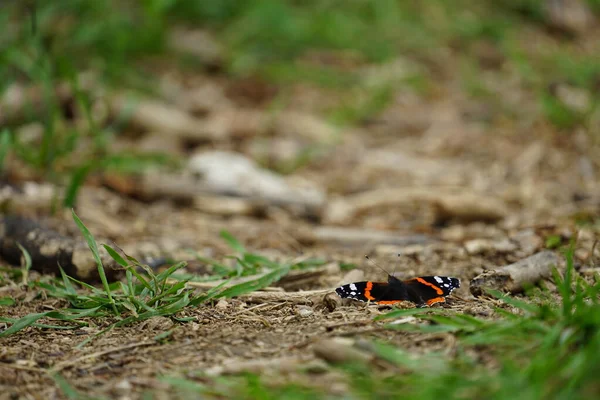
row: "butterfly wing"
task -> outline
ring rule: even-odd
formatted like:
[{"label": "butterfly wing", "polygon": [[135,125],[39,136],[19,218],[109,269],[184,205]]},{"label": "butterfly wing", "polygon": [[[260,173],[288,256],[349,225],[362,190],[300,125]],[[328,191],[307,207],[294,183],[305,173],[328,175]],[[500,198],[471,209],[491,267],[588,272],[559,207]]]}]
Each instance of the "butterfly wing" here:
[{"label": "butterfly wing", "polygon": [[378,304],[385,304],[389,305],[408,300],[420,306],[426,305],[430,306],[436,303],[445,301],[445,297],[449,295],[452,291],[460,286],[460,282],[457,278],[438,276],[430,276],[418,277],[403,281],[401,281],[390,275],[387,282],[378,282],[366,281],[351,283],[337,288],[336,292],[340,297],[353,299],[365,302],[369,301]]},{"label": "butterfly wing", "polygon": [[419,305],[426,305],[430,306],[436,303],[445,301],[445,297],[449,295],[455,289],[460,287],[460,282],[458,278],[439,276],[426,276],[422,277],[418,277],[403,281],[403,283],[407,288],[409,300]]},{"label": "butterfly wing", "polygon": [[399,280],[400,285],[391,284],[387,282],[382,282],[362,281],[341,286],[336,289],[336,292],[340,297],[353,299],[365,302],[369,301],[378,304],[394,304],[407,299],[407,292]]}]

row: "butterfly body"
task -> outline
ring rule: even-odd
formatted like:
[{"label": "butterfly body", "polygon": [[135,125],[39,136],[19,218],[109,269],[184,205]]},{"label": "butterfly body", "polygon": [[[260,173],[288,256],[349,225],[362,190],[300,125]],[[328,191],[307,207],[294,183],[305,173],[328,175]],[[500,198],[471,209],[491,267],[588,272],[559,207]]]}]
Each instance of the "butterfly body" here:
[{"label": "butterfly body", "polygon": [[398,303],[402,301],[409,301],[414,303],[418,306],[430,306],[439,302],[444,302],[446,297],[455,289],[460,287],[460,282],[457,278],[441,276],[428,276],[418,277],[406,280],[401,280],[389,274],[387,282],[378,282],[368,281],[356,282],[341,286],[336,289],[336,293],[343,298],[347,298],[384,305],[390,305]]}]

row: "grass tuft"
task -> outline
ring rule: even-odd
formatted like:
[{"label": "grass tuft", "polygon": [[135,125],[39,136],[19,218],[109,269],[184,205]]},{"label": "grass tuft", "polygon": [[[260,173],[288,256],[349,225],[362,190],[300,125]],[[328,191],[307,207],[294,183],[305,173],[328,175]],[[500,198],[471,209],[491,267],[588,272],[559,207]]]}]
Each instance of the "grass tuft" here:
[{"label": "grass tuft", "polygon": [[[72,208],[72,215],[75,222],[82,233],[90,249],[97,264],[97,269],[107,297],[115,315],[120,315],[117,309],[111,293],[110,287],[108,283],[106,275],[99,252],[96,241],[91,233],[76,214]],[[61,272],[63,272],[63,276],[65,275],[61,268]]]},{"label": "grass tuft", "polygon": [[[213,299],[239,296],[268,286],[285,276],[292,268],[304,268],[323,263],[311,260],[293,263],[280,264],[246,250],[244,246],[228,232],[222,232],[221,236],[237,254],[231,258],[236,261],[233,269],[209,259],[211,264],[221,266],[214,278],[249,276],[257,275],[254,279],[228,287],[231,280],[226,280],[205,293],[197,294],[186,286],[189,279],[177,279],[177,272],[186,266],[185,262],[175,263],[164,271],[157,273],[134,258],[105,244],[101,245],[108,253],[125,271],[125,280],[109,283],[102,264],[97,243],[89,230],[73,211],[73,218],[84,236],[97,263],[102,283],[102,289],[96,287],[69,276],[59,266],[61,278],[48,283],[43,281],[32,282],[33,286],[45,291],[47,296],[63,299],[69,302],[71,308],[27,315],[19,319],[0,317],[0,321],[11,325],[0,333],[0,337],[12,335],[28,327],[36,327],[48,329],[72,329],[89,325],[89,318],[105,318],[111,314],[119,319],[77,346],[82,347],[95,338],[117,327],[135,323],[156,316],[168,316],[179,322],[185,322],[195,319],[192,317],[180,318],[176,315],[187,307],[196,307]],[[55,319],[65,323],[54,325],[37,323],[41,319]],[[32,262],[25,261],[21,276],[26,277]],[[0,299],[0,305],[7,306],[15,305],[15,301]],[[167,339],[166,335],[155,340]]]},{"label": "grass tuft", "polygon": [[[375,319],[380,321],[399,320],[406,322],[387,325],[388,329],[426,333],[443,333],[444,337],[452,337],[445,352],[434,352],[420,355],[390,344],[376,341],[367,346],[376,357],[389,363],[388,371],[374,370],[372,365],[355,364],[335,367],[349,386],[350,399],[396,398],[400,392],[403,397],[422,400],[445,398],[482,398],[511,399],[515,397],[526,399],[555,399],[594,398],[600,389],[597,378],[600,355],[600,285],[599,281],[588,282],[576,274],[573,262],[574,244],[564,251],[567,264],[563,276],[555,271],[555,279],[560,295],[559,299],[539,305],[494,291],[489,292],[504,303],[494,316],[485,318],[464,314],[457,314],[445,309],[412,309],[394,310]],[[312,388],[283,383],[271,383],[251,374],[238,378],[223,378],[227,383],[217,396],[243,398],[278,398],[284,394],[286,398],[330,399],[331,395]],[[198,384],[192,380],[181,378],[168,378],[163,382],[198,395],[215,395],[215,385]],[[406,317],[415,317],[417,321],[407,322]]]}]

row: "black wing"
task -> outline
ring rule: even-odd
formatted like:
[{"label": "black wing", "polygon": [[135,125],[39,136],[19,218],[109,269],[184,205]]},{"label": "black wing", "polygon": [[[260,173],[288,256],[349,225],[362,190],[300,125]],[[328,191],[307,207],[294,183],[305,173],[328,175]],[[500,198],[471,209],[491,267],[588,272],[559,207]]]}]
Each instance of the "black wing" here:
[{"label": "black wing", "polygon": [[446,297],[455,289],[460,287],[460,282],[457,278],[440,276],[424,276],[410,279],[402,282],[407,288],[409,300],[419,305],[431,305],[440,302],[444,302]]}]

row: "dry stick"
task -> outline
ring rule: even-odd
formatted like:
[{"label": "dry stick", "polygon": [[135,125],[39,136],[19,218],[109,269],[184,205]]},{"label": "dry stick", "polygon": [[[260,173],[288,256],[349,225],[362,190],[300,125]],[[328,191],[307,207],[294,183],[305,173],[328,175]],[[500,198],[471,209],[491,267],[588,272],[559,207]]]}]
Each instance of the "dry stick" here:
[{"label": "dry stick", "polygon": [[[228,280],[213,280],[215,281],[201,282],[187,282],[187,285],[195,288],[209,290],[227,281]],[[262,273],[244,277],[242,277],[232,280],[228,286],[231,286],[252,281],[261,278],[266,275],[272,271],[267,271]],[[166,282],[169,284],[174,284],[180,282],[178,279],[168,278]],[[267,290],[276,290],[280,291],[284,289],[278,288],[264,288]]]},{"label": "dry stick", "polygon": [[6,368],[15,369],[33,372],[45,373],[46,371],[45,369],[23,366],[17,364],[0,362],[0,368],[4,367]]},{"label": "dry stick", "polygon": [[441,221],[455,219],[465,221],[497,221],[507,216],[507,205],[501,200],[496,197],[473,192],[465,193],[464,191],[450,190],[444,187],[428,187],[421,188],[378,189],[357,194],[330,203],[326,212],[326,221],[333,223],[347,222],[356,216],[377,207],[392,207],[416,203],[428,203],[433,206],[436,213],[436,220]]},{"label": "dry stick", "polygon": [[334,242],[352,244],[361,244],[370,243],[385,244],[403,246],[414,244],[426,244],[435,241],[426,235],[418,234],[411,234],[407,235],[401,232],[387,232],[378,230],[329,226],[320,226],[304,234],[302,240],[306,242]]},{"label": "dry stick", "polygon": [[197,118],[182,110],[166,103],[142,99],[135,102],[133,100],[121,95],[114,95],[109,98],[108,104],[113,115],[118,115],[133,105],[129,123],[141,129],[162,132],[169,134],[175,138],[181,138],[193,140],[203,140],[210,141],[219,139],[219,132],[212,131],[206,123],[206,120]]},{"label": "dry stick", "polygon": [[315,356],[328,362],[335,364],[351,362],[366,363],[371,361],[376,357],[355,347],[334,339],[322,339],[315,343],[313,350]]},{"label": "dry stick", "polygon": [[[244,372],[260,373],[266,369],[275,368],[279,371],[284,371],[289,372],[297,370],[299,366],[306,366],[308,362],[316,366],[317,362],[315,360],[311,360],[305,356],[289,356],[280,358],[268,359],[246,360],[231,360],[221,365],[210,368],[205,371],[206,374],[210,376],[214,376],[230,374],[238,374]],[[325,367],[325,366],[319,363],[319,366]]]},{"label": "dry stick", "polygon": [[[300,196],[294,191],[275,194],[249,194],[239,190],[235,187],[227,188],[216,187],[191,176],[183,176],[165,173],[147,173],[138,177],[129,179],[125,185],[107,175],[104,183],[115,190],[127,195],[134,195],[146,200],[153,200],[159,198],[166,198],[195,203],[197,207],[210,206],[209,211],[216,213],[224,212],[226,214],[236,213],[247,214],[264,210],[266,206],[290,207],[298,211],[302,210],[302,214],[319,215],[323,202],[322,198]],[[214,206],[219,202],[223,202],[222,207]],[[206,200],[211,196],[214,200]]]},{"label": "dry stick", "polygon": [[100,357],[112,353],[130,349],[138,347],[148,346],[157,343],[154,341],[147,341],[145,342],[135,343],[122,346],[102,351],[89,354],[73,359],[58,363],[49,370],[52,372],[57,372],[67,367],[72,366],[80,362],[90,359]]},{"label": "dry stick", "polygon": [[283,305],[287,303],[285,302],[280,302],[282,303],[274,304],[274,305],[266,303],[258,304],[247,309],[245,309],[231,315],[231,317],[234,317],[260,308],[264,308],[266,309],[261,311],[265,311],[273,309]]},{"label": "dry stick", "polygon": [[258,291],[242,295],[237,297],[248,303],[282,302],[290,302],[296,304],[313,304],[317,303],[327,294],[332,292],[331,288],[322,290],[317,290],[294,292],[272,292]]},{"label": "dry stick", "polygon": [[[262,288],[262,290],[240,295],[235,297],[242,299],[247,302],[257,303],[272,302],[291,302],[301,304],[312,303],[315,297],[327,294],[333,292],[333,289],[327,289],[307,291],[291,292],[285,292],[282,288],[274,287]],[[196,288],[208,290],[213,288],[224,282],[222,279],[218,281],[202,282],[188,282],[187,285]],[[246,282],[253,281],[267,273],[254,275],[237,279],[231,282],[229,286],[235,285]],[[167,283],[176,283],[178,280],[168,278]]]},{"label": "dry stick", "polygon": [[550,251],[542,251],[515,263],[493,270],[484,272],[471,280],[470,285],[470,291],[475,296],[480,296],[485,294],[485,289],[492,289],[506,291],[513,293],[521,292],[526,286],[534,284],[540,280],[550,277],[552,268],[559,265],[559,259],[557,255]]}]

